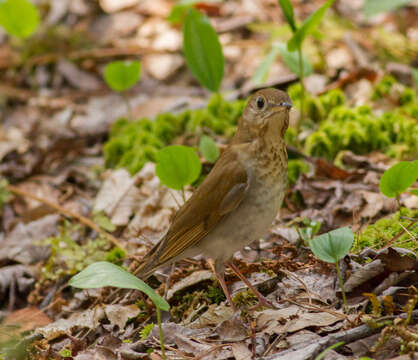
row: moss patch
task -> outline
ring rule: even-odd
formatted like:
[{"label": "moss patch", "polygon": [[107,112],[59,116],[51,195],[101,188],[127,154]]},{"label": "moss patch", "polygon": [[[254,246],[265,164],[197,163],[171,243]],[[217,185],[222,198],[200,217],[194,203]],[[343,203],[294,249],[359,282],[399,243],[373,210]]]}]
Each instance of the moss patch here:
[{"label": "moss patch", "polygon": [[[402,215],[398,212],[388,217],[380,219],[374,224],[370,225],[356,237],[352,252],[358,252],[367,247],[378,249],[382,248],[387,244],[404,228],[408,228],[411,223],[411,218],[418,218],[418,210],[411,210],[403,208],[402,211]],[[418,245],[416,239],[418,236],[418,227],[412,227],[408,229],[409,233],[403,233],[397,240],[392,243],[392,247],[400,247],[409,249],[413,251],[418,255]]]}]

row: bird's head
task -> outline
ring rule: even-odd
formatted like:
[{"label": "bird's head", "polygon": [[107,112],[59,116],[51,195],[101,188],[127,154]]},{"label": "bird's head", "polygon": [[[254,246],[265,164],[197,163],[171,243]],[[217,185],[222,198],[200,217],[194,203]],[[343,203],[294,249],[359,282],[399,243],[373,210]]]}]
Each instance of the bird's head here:
[{"label": "bird's head", "polygon": [[286,130],[289,124],[289,112],[292,106],[292,103],[289,96],[286,92],[272,88],[267,88],[258,91],[252,95],[251,95],[243,112],[242,118],[240,121],[238,131],[247,137],[253,137],[268,133],[274,136],[277,134],[283,137]]}]

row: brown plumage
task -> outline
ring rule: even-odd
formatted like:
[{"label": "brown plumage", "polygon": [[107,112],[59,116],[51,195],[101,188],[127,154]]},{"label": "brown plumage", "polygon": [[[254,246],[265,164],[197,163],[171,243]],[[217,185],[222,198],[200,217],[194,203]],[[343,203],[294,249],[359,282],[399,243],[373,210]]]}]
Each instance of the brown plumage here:
[{"label": "brown plumage", "polygon": [[[140,277],[145,278],[158,268],[186,257],[194,256],[201,253],[215,260],[216,273],[225,292],[227,291],[223,279],[224,262],[234,268],[229,261],[233,253],[264,234],[279,211],[285,190],[287,175],[287,158],[284,137],[289,121],[290,99],[286,93],[275,89],[265,89],[257,92],[251,96],[238,123],[238,129],[230,144],[220,157],[212,170],[190,198],[177,213],[167,233],[144,258],[139,273]],[[229,292],[227,296],[230,301]]]}]

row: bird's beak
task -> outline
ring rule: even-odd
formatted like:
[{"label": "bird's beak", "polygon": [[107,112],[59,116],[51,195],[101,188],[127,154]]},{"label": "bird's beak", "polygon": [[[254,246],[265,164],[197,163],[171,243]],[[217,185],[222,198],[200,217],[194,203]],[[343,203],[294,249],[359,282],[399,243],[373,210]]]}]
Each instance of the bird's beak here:
[{"label": "bird's beak", "polygon": [[278,112],[283,111],[283,107],[284,108],[288,110],[293,106],[291,102],[282,102],[281,104],[273,106],[272,108],[273,112]]}]

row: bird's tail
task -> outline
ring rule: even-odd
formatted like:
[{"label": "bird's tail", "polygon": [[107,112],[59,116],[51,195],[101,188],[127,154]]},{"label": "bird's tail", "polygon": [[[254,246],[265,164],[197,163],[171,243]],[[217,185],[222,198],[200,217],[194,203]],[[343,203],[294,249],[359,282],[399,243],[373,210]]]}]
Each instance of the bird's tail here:
[{"label": "bird's tail", "polygon": [[151,276],[154,271],[165,264],[159,261],[160,255],[161,250],[164,242],[163,240],[155,244],[153,248],[148,252],[142,260],[142,262],[136,270],[134,274],[143,280],[145,280]]}]

